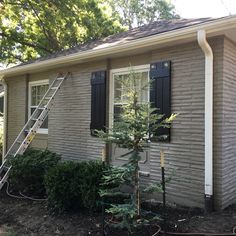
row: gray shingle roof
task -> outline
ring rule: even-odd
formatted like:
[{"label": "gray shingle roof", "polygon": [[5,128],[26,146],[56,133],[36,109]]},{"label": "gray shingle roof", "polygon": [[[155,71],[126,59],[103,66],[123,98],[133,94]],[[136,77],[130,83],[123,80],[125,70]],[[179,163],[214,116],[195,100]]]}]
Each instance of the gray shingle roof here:
[{"label": "gray shingle roof", "polygon": [[196,19],[182,19],[166,20],[162,20],[158,21],[132,29],[131,30],[112,35],[100,40],[95,40],[91,42],[82,44],[72,48],[55,53],[51,54],[46,57],[39,58],[33,61],[28,61],[30,62],[20,64],[19,66],[35,63],[46,60],[76,53],[82,52],[96,48],[96,47],[105,45],[111,43],[115,43],[119,44],[146,37],[159,34],[166,32],[195,25],[203,23],[214,20],[214,18],[198,18]]}]

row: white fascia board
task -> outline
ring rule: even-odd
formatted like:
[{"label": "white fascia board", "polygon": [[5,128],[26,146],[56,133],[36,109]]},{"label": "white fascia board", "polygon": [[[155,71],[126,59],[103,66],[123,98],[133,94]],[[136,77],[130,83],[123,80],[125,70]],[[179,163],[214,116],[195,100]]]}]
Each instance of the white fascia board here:
[{"label": "white fascia board", "polygon": [[206,30],[209,34],[218,32],[236,27],[236,16],[231,16],[227,17],[209,21],[204,23],[200,23],[192,26],[186,26],[186,27],[146,37],[129,41],[122,40],[117,42],[112,43],[108,43],[83,52],[79,52],[68,55],[37,62],[26,65],[11,68],[0,71],[0,78],[8,76],[12,76],[31,72],[35,70],[47,70],[57,66],[83,62],[83,61],[93,59],[97,57],[117,54],[150,46],[159,45],[166,43],[177,41],[185,39],[196,39],[197,31],[201,29]]}]

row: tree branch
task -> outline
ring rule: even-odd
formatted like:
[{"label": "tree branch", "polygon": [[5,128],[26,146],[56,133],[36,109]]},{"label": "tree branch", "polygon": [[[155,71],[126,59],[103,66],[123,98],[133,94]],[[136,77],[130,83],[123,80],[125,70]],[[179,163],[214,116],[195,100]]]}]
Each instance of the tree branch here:
[{"label": "tree branch", "polygon": [[[21,39],[15,37],[12,35],[11,34],[12,39],[17,43],[19,43],[23,45],[37,49],[39,49],[43,50],[48,53],[52,53],[52,51],[40,45],[34,44],[23,40],[19,40]],[[1,33],[0,31],[0,36],[4,37],[9,38],[10,36],[2,31]]]},{"label": "tree branch", "polygon": [[[26,0],[28,3],[30,7],[34,13],[40,24],[42,28],[44,34],[48,41],[49,42],[51,42],[51,38],[52,38],[48,33],[45,27],[45,25],[41,19],[39,15],[33,5],[30,1],[31,0]],[[55,43],[54,45],[55,42],[49,44],[54,47],[55,47]],[[58,49],[58,44],[57,47]]]}]

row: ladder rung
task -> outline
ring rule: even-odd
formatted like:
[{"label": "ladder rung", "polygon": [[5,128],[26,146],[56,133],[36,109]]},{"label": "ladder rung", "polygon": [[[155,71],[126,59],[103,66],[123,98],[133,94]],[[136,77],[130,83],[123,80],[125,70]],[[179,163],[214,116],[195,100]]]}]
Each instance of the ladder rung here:
[{"label": "ladder rung", "polygon": [[44,99],[50,100],[52,97],[45,97]]},{"label": "ladder rung", "polygon": [[46,108],[44,107],[39,107],[36,109],[43,110]]},{"label": "ladder rung", "polygon": [[[3,170],[6,171],[8,171],[10,167],[4,166],[3,165]],[[5,162],[5,164],[6,164],[6,163]]]},{"label": "ladder rung", "polygon": [[64,80],[64,77],[60,77],[58,78],[56,79],[58,80]]},{"label": "ladder rung", "polygon": [[8,155],[13,156],[16,154],[11,152],[9,153],[8,154]]},{"label": "ladder rung", "polygon": [[30,129],[25,129],[24,131],[28,133],[30,132],[34,133],[34,130]]},{"label": "ladder rung", "polygon": [[52,90],[55,90],[59,87],[51,87]]},{"label": "ladder rung", "polygon": [[35,118],[30,119],[33,121],[37,121],[39,119]]},{"label": "ladder rung", "polygon": [[[1,176],[4,171],[5,172],[10,168],[6,166],[6,163],[5,163],[1,166],[0,171],[0,179],[1,181]],[[4,173],[4,174],[5,174],[6,173]]]}]

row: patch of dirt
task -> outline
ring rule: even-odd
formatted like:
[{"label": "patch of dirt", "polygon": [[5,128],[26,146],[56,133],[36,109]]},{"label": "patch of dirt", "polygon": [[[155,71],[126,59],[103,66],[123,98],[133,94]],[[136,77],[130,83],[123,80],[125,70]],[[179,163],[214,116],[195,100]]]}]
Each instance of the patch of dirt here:
[{"label": "patch of dirt", "polygon": [[[167,223],[167,231],[171,232],[194,233],[216,234],[232,234],[234,229],[236,230],[236,205],[232,205],[223,211],[219,212],[213,212],[209,214],[205,214],[204,211],[198,208],[191,208],[176,206],[167,207],[166,215]],[[152,209],[152,211],[160,212],[162,214],[163,210],[160,205],[153,207],[153,205],[145,204],[144,207],[148,209]],[[236,231],[235,234],[236,236]]]},{"label": "patch of dirt", "polygon": [[[29,200],[22,200],[11,198],[2,191],[0,193],[0,235],[7,236],[55,236],[63,235],[67,236],[86,236],[90,235],[95,236],[102,236],[102,219],[101,214],[96,213],[90,214],[83,212],[61,214],[61,215],[50,213],[45,202],[37,202]],[[176,207],[167,207],[167,215],[168,231],[177,232],[211,233],[232,233],[233,228],[236,226],[236,206],[232,206],[221,212],[216,212],[205,215],[200,209],[195,209]],[[139,233],[133,234],[136,236],[141,235],[146,236],[151,235],[158,229],[154,228],[151,229],[146,227]],[[144,204],[145,209],[157,212],[162,212],[161,206],[156,205]],[[112,236],[116,235],[121,236],[125,236],[129,233],[122,231],[118,231],[110,230],[107,235]]]},{"label": "patch of dirt", "polygon": [[[84,213],[68,214],[56,215],[49,212],[45,202],[39,202],[28,200],[23,200],[11,198],[7,196],[2,191],[0,194],[0,231],[7,232],[11,232],[11,234],[4,233],[6,235],[33,236],[48,236],[57,235],[74,236],[101,235],[101,219],[100,215],[96,214],[91,215]],[[1,236],[5,235],[0,233]]]}]

